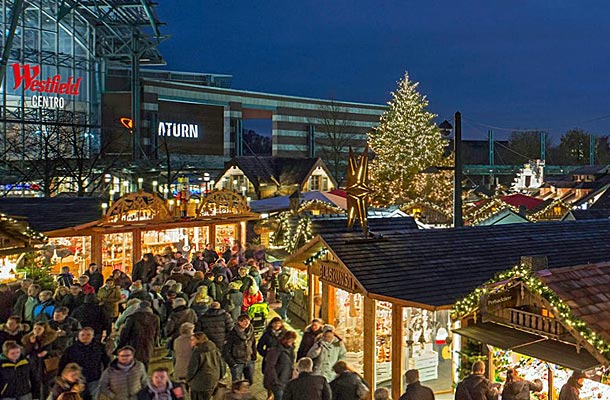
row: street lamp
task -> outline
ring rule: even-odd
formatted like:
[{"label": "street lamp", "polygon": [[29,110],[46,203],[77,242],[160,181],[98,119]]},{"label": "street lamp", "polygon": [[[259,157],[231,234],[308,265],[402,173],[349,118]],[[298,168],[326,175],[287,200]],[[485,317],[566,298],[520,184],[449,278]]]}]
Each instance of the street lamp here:
[{"label": "street lamp", "polygon": [[137,179],[138,185],[138,190],[142,190],[143,183],[144,179],[140,177],[140,178]]},{"label": "street lamp", "polygon": [[154,180],[152,182],[153,193],[156,193],[157,191],[158,181]]}]

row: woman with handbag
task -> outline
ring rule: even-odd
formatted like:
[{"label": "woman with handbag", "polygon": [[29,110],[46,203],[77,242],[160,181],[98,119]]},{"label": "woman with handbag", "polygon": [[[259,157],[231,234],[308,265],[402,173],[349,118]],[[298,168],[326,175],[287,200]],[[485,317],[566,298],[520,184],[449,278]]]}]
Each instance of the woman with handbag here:
[{"label": "woman with handbag", "polygon": [[58,351],[51,348],[58,336],[58,332],[54,330],[45,322],[39,322],[34,325],[33,330],[22,338],[22,344],[33,371],[32,380],[32,393],[40,393],[40,399],[45,399],[48,392],[48,383],[53,375],[57,372],[60,355]]}]

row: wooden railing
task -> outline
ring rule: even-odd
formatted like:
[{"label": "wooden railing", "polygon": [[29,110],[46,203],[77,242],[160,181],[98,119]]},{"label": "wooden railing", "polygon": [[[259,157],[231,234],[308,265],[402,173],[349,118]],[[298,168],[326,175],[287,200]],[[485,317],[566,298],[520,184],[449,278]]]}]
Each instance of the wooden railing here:
[{"label": "wooden railing", "polygon": [[536,314],[525,311],[510,308],[508,309],[504,309],[497,315],[503,322],[518,328],[549,337],[558,339],[568,333],[563,326],[557,319]]}]

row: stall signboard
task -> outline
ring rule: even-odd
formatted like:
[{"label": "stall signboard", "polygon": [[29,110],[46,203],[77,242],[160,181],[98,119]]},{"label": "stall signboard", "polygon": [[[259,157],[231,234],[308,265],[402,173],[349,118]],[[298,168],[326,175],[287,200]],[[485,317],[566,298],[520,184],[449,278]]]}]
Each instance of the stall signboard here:
[{"label": "stall signboard", "polygon": [[488,315],[506,308],[512,308],[518,306],[519,301],[521,296],[520,292],[521,285],[518,285],[505,288],[499,290],[490,292],[480,297],[480,313],[484,320],[485,320]]},{"label": "stall signboard", "polygon": [[360,292],[358,283],[349,271],[348,271],[337,263],[333,262],[324,261],[317,263],[319,264],[318,271],[314,272],[319,276],[321,280],[342,289],[352,293]]},{"label": "stall signboard", "polygon": [[40,65],[35,65],[14,63],[12,66],[13,76],[15,84],[13,89],[16,90],[20,87],[25,91],[33,92],[33,95],[29,97],[30,106],[34,108],[57,109],[65,109],[66,97],[57,95],[75,96],[79,95],[82,78],[77,78],[70,76],[65,79],[59,74],[49,77],[41,76],[41,69]]}]

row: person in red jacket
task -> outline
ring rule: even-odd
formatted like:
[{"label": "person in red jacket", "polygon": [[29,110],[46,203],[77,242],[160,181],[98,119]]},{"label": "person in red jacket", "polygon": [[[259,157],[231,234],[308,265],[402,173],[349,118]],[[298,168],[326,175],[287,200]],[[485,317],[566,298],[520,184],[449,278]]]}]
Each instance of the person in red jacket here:
[{"label": "person in red jacket", "polygon": [[262,294],[256,284],[252,284],[248,290],[243,294],[242,312],[245,313],[251,305],[263,302],[263,298]]}]

